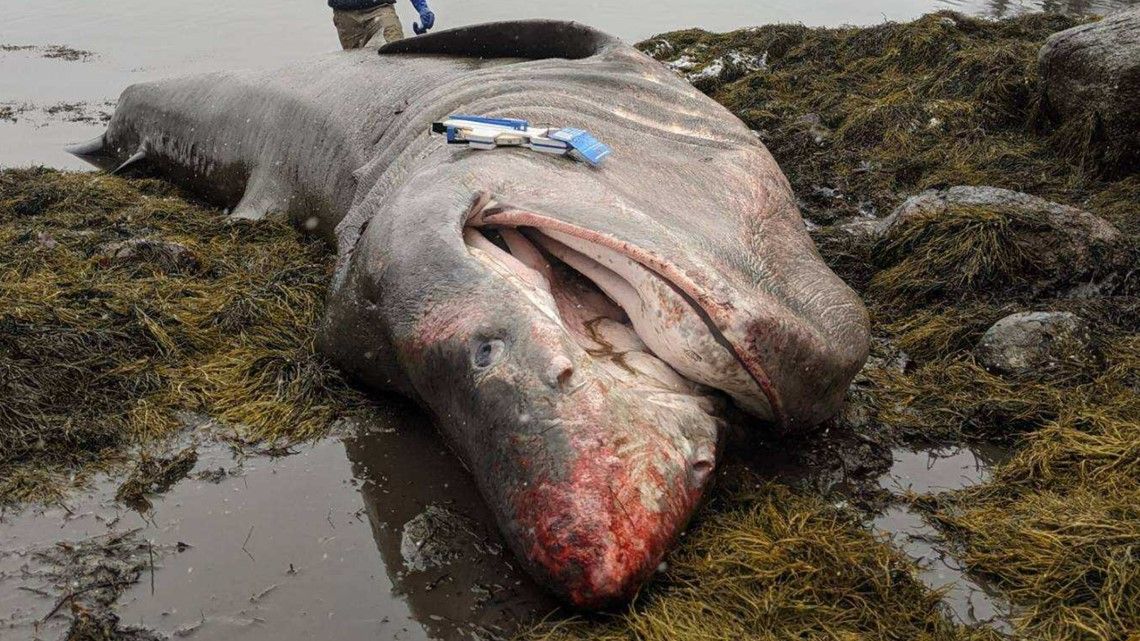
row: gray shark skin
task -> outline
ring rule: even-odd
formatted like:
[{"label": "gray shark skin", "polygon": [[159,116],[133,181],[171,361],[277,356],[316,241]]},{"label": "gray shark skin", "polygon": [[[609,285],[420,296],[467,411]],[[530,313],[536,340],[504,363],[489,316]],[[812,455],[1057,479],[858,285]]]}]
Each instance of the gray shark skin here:
[{"label": "gray shark skin", "polygon": [[[765,148],[738,119],[655,61],[610,36],[575,23],[528,21],[471,26],[393,43],[375,51],[342,52],[278,70],[210,74],[135,85],[124,91],[106,134],[71,151],[106,170],[141,163],[245,218],[281,210],[337,247],[337,266],[318,347],[364,386],[403,393],[427,408],[480,489],[514,551],[539,582],[576,607],[600,607],[630,598],[656,567],[694,513],[714,474],[730,402],[754,417],[756,429],[807,430],[834,415],[868,350],[868,316],[856,295],[825,266],[806,232],[787,181]],[[460,150],[429,134],[431,123],[458,112],[585,128],[615,151],[600,168],[520,149]]]}]

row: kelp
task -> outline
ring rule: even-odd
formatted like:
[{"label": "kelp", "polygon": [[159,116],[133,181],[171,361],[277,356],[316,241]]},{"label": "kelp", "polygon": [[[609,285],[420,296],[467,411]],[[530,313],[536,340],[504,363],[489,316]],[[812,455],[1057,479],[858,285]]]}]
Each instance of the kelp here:
[{"label": "kelp", "polygon": [[[229,221],[219,212],[175,196],[176,190],[163,182],[32,169],[0,172],[0,479],[0,499],[23,501],[57,495],[49,470],[73,474],[121,456],[124,451],[182,430],[184,412],[202,413],[220,422],[234,436],[247,440],[294,441],[323,435],[332,418],[364,403],[314,351],[313,340],[332,263],[328,251],[316,241],[307,241],[283,220]],[[115,246],[146,239],[143,251],[115,252]]]},{"label": "kelp", "polygon": [[[942,11],[911,23],[825,29],[776,24],[718,35],[694,29],[657,36],[638,46],[665,62],[687,56],[696,85],[742,118],[771,150],[796,191],[824,259],[865,298],[877,343],[898,351],[897,367],[871,366],[864,371],[851,413],[899,444],[1001,440],[1016,452],[986,483],[957,492],[906,496],[946,537],[967,570],[1015,606],[1011,621],[1016,638],[1123,640],[1140,635],[1140,466],[1140,346],[1136,277],[1126,269],[1097,284],[1052,259],[1045,221],[1032,211],[953,206],[883,233],[867,218],[886,215],[921,190],[959,185],[988,185],[1021,191],[1090,211],[1115,224],[1135,258],[1140,217],[1137,175],[1103,179],[1065,147],[1064,132],[1048,133],[1037,127],[1036,53],[1047,36],[1080,20],[1039,14],[994,22]],[[953,626],[938,612],[937,595],[904,579],[914,566],[898,561],[883,541],[872,541],[856,511],[827,506],[811,493],[770,483],[760,487],[721,485],[712,504],[660,574],[634,604],[611,615],[544,622],[528,635],[538,639],[861,639],[997,637],[990,628]],[[1007,314],[1032,310],[1071,311],[1091,324],[1094,339],[1054,367],[1014,377],[988,372],[971,353],[985,329]],[[717,77],[700,72],[717,59],[765,60],[765,67],[749,70],[729,66]],[[882,591],[874,589],[893,567],[901,580]]]}]

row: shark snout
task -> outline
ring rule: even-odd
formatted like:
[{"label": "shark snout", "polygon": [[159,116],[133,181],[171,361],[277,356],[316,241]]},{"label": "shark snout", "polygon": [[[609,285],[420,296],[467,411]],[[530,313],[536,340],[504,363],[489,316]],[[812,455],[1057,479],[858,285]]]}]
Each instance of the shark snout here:
[{"label": "shark snout", "polygon": [[711,459],[692,463],[676,477],[670,478],[623,460],[611,451],[596,451],[575,460],[568,477],[559,482],[540,483],[519,496],[517,520],[525,532],[524,556],[530,560],[539,575],[548,577],[555,591],[577,607],[596,608],[628,600],[661,563],[665,553],[686,525],[713,468]]},{"label": "shark snout", "polygon": [[[518,475],[503,503],[512,545],[546,586],[577,607],[596,608],[628,600],[656,569],[695,511],[715,470],[720,424],[707,415],[676,406],[655,407],[652,403],[636,402],[600,385],[580,385],[579,391],[564,396],[559,419],[527,434],[525,450],[514,450]],[[547,375],[555,387],[573,389],[579,375],[568,362],[552,364]]]}]

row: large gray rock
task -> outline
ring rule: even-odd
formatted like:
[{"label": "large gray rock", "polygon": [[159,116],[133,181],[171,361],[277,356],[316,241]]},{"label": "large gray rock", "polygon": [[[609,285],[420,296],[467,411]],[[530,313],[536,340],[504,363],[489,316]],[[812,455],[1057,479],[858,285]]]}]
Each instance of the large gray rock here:
[{"label": "large gray rock", "polygon": [[1116,243],[1121,235],[1112,224],[1095,215],[1077,208],[1046,200],[1026,193],[988,186],[955,186],[941,190],[929,190],[906,200],[878,225],[879,232],[888,232],[898,226],[906,225],[920,215],[930,212],[942,212],[954,206],[972,206],[990,208],[996,211],[1020,211],[1043,214],[1052,230],[1069,240],[1084,245],[1100,243]]},{"label": "large gray rock", "polygon": [[867,230],[851,230],[888,236],[911,224],[921,224],[952,209],[964,207],[981,208],[1015,215],[1020,213],[1037,222],[1019,230],[1021,243],[1032,250],[1035,272],[1032,287],[1037,290],[1055,289],[1078,283],[1110,283],[1128,257],[1123,250],[1120,232],[1110,223],[1086,211],[1023,193],[989,186],[957,186],[942,190],[930,190],[908,199],[886,218],[865,224]]},{"label": "large gray rock", "polygon": [[986,331],[975,350],[975,356],[980,364],[990,370],[1004,374],[1021,375],[1050,372],[1069,366],[1082,366],[1096,360],[1090,347],[1089,327],[1081,318],[1070,312],[1024,312],[1008,316],[998,321]]},{"label": "large gray rock", "polygon": [[500,550],[497,544],[488,542],[475,522],[469,518],[444,507],[429,505],[425,510],[404,525],[401,537],[401,552],[405,565],[409,571],[423,571],[445,566],[472,555],[498,554]]},{"label": "large gray rock", "polygon": [[[1041,82],[1043,115],[1058,125],[1069,125],[1079,129],[1088,125],[1093,160],[1109,173],[1125,173],[1140,166],[1140,7],[1134,7],[1111,15],[1098,22],[1072,28],[1050,36],[1040,51],[1038,60]],[[1079,141],[1070,137],[1074,145]]]}]

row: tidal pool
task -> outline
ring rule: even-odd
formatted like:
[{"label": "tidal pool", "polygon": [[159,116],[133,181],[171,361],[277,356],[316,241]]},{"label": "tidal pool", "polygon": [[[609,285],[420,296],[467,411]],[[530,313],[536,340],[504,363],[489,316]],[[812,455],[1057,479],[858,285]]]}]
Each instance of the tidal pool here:
[{"label": "tidal pool", "polygon": [[[105,478],[61,506],[0,516],[0,636],[53,640],[64,636],[72,618],[66,608],[51,614],[66,592],[90,586],[91,577],[62,585],[42,552],[117,536],[128,536],[156,552],[111,607],[124,626],[135,626],[173,638],[265,640],[319,638],[335,631],[336,639],[473,640],[502,639],[559,608],[520,568],[503,542],[469,475],[440,441],[429,421],[413,408],[399,402],[368,421],[339,422],[333,436],[283,456],[247,455],[211,438],[209,426],[199,421],[176,448],[196,447],[199,459],[188,477],[163,494],[150,497],[152,508],[136,513],[114,499],[121,478]],[[947,615],[966,625],[985,624],[1007,633],[1010,606],[966,572],[943,536],[917,512],[897,503],[868,519],[867,526],[913,559],[919,567],[918,579],[942,593]],[[987,481],[990,469],[1009,454],[998,448],[935,447],[895,450],[889,470],[866,482],[895,495],[955,490]],[[827,471],[766,457],[762,475],[811,485],[828,476]]]},{"label": "tidal pool", "polygon": [[240,455],[224,444],[207,440],[197,445],[198,461],[190,475],[164,494],[152,497],[153,509],[140,514],[114,502],[117,481],[106,479],[59,507],[6,515],[0,521],[0,638],[61,638],[70,623],[68,608],[47,616],[61,595],[39,553],[56,547],[113,535],[128,535],[156,550],[153,562],[145,558],[142,576],[122,593],[113,609],[125,626],[139,626],[173,638],[265,640],[323,638],[350,640],[494,639],[504,637],[557,607],[518,567],[503,543],[469,475],[439,441],[430,424],[412,407],[364,423],[339,425],[336,436],[278,458]]},{"label": "tidal pool", "polygon": [[[892,505],[873,518],[870,524],[871,529],[884,537],[913,560],[920,568],[919,579],[931,589],[943,591],[943,602],[950,617],[966,625],[985,624],[1005,633],[1013,632],[1008,622],[1011,611],[1010,605],[996,596],[995,592],[969,575],[942,534],[918,512],[904,505]],[[928,494],[961,489],[989,481],[990,469],[1008,458],[1009,451],[995,446],[939,447],[922,450],[898,449],[893,454],[893,465],[878,480],[879,486],[894,494]]]}]

